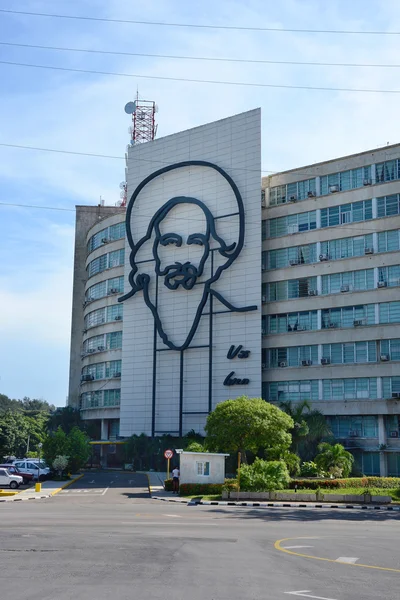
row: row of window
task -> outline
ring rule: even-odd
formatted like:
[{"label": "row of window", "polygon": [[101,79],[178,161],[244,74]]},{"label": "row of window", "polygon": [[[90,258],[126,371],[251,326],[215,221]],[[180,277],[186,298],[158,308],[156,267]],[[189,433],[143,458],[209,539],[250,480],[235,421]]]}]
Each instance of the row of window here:
[{"label": "row of window", "polygon": [[[400,323],[400,301],[384,303],[378,304],[378,319],[376,319],[375,312],[375,304],[350,306],[338,308],[325,309],[321,310],[321,329],[358,327],[368,325],[395,323]],[[314,330],[318,330],[318,311],[303,311],[264,316],[262,318],[262,331],[264,335],[269,334]]]},{"label": "row of window", "polygon": [[[287,401],[298,402],[303,400],[318,401],[322,401],[354,399],[377,399],[378,378],[348,378],[344,379],[325,379],[321,380],[321,398],[319,390],[320,386],[320,380],[285,381],[266,383],[263,384],[263,397],[267,400],[274,402],[282,402]],[[393,377],[382,377],[382,398],[400,397],[400,376]]]},{"label": "row of window", "polygon": [[83,346],[83,354],[88,354],[96,352],[101,352],[106,350],[117,349],[122,348],[122,331],[118,331],[105,334],[94,336],[84,341]]},{"label": "row of window", "polygon": [[[267,283],[262,283],[262,298],[263,302],[285,300],[316,295],[319,293],[326,295],[344,292],[362,291],[374,289],[375,285],[374,274],[374,269],[359,270],[325,275],[321,276],[321,291],[317,287],[317,276]],[[392,287],[400,285],[400,264],[387,267],[378,267],[378,287]]]},{"label": "row of window", "polygon": [[[380,360],[384,361],[389,360],[400,361],[400,339],[379,340],[327,344],[323,344],[321,349],[322,353],[321,364],[347,364],[374,363]],[[319,365],[319,345],[306,345],[304,346],[285,347],[266,349],[262,349],[262,356],[263,366],[272,368],[281,367],[296,367],[304,365]]]},{"label": "row of window", "polygon": [[85,392],[81,394],[81,398],[80,407],[82,409],[120,406],[120,389],[110,389],[108,390],[102,390],[91,392]]},{"label": "row of window", "polygon": [[85,329],[99,325],[117,320],[119,321],[123,319],[123,305],[120,303],[109,306],[101,308],[91,312],[86,315],[84,321],[84,325]]},{"label": "row of window", "polygon": [[121,222],[106,228],[93,235],[89,240],[87,246],[87,252],[89,253],[107,243],[121,239],[125,237],[125,222]]},{"label": "row of window", "polygon": [[[320,209],[320,228],[332,227],[354,222],[359,222],[374,219],[371,199],[338,206]],[[268,225],[262,226],[262,239],[273,238],[306,231],[312,230],[317,228],[317,210],[280,217],[268,220]],[[400,214],[400,194],[393,195],[377,198],[377,218],[398,215]]]},{"label": "row of window", "polygon": [[88,278],[96,274],[104,271],[110,268],[116,267],[124,265],[125,251],[124,249],[120,249],[100,256],[90,262],[87,266]]},{"label": "row of window", "polygon": [[105,297],[109,295],[121,293],[124,291],[124,276],[119,276],[121,277],[112,278],[98,283],[93,286],[89,287],[86,291],[85,296],[85,301],[88,302],[99,299]]},{"label": "row of window", "polygon": [[121,360],[114,360],[116,361],[111,361],[99,363],[94,364],[85,366],[82,370],[82,381],[89,381],[108,378],[119,377],[121,376]]},{"label": "row of window", "polygon": [[[359,188],[373,183],[371,176],[371,165],[366,166],[344,171],[334,173],[320,177],[320,190],[319,195],[324,196],[332,193],[346,191]],[[316,195],[316,178],[309,179],[270,188],[270,206],[280,205],[292,201],[300,201]],[[393,160],[375,164],[375,183],[389,182],[400,179],[400,162],[398,158]]]},{"label": "row of window", "polygon": [[[378,438],[378,417],[373,415],[365,415],[361,416],[357,415],[355,416],[327,416],[326,418],[334,437],[339,439],[363,437],[364,438]],[[386,433],[388,438],[395,438],[399,437],[400,429],[400,417],[397,415],[389,415],[384,417]]]},{"label": "row of window", "polygon": [[336,260],[372,254],[375,250],[380,253],[400,250],[400,230],[383,231],[377,234],[377,248],[374,248],[373,238],[373,234],[364,235],[321,242],[320,245],[320,254],[317,253],[317,243],[286,248],[282,248],[268,251],[263,251],[262,256],[262,266],[263,270],[267,270],[282,268],[289,266],[315,263],[321,260]]}]

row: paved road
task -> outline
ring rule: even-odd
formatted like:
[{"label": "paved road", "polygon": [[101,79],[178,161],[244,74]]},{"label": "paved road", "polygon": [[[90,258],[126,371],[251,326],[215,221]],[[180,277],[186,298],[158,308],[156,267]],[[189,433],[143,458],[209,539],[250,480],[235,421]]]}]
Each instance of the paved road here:
[{"label": "paved road", "polygon": [[31,600],[130,600],[134,598],[154,600],[288,600],[292,598],[321,598],[331,600],[398,600],[400,584],[400,564],[398,550],[399,514],[323,509],[263,509],[189,506],[149,500],[145,476],[116,473],[88,474],[65,492],[47,500],[0,504],[0,530],[1,598],[25,598]]}]

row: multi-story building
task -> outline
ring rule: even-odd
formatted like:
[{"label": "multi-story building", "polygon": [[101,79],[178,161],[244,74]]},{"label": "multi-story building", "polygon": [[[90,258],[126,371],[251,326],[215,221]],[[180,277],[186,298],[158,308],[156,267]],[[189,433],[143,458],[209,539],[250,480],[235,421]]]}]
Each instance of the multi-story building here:
[{"label": "multi-story building", "polygon": [[95,422],[98,426],[98,438],[105,440],[116,439],[119,434],[119,415],[120,397],[123,306],[116,300],[123,291],[124,283],[125,231],[125,209],[118,207],[100,206],[76,206],[76,219],[71,346],[69,393],[69,406],[80,408],[82,418]]},{"label": "multi-story building", "polygon": [[[219,401],[242,394],[261,395],[272,403],[307,400],[326,415],[336,439],[353,452],[363,473],[400,476],[400,144],[276,174],[262,179],[261,211],[256,173],[259,168],[259,112],[251,112],[131,148],[127,156],[127,180],[131,203],[125,207],[77,207],[69,404],[80,408],[82,417],[98,424],[98,438],[107,441],[142,432],[152,435],[184,433],[192,428],[201,431],[207,415]],[[258,225],[261,220],[262,256]],[[125,241],[125,227],[129,223],[129,236]],[[217,278],[210,276],[218,263]],[[176,272],[176,265],[190,269]],[[168,255],[167,268],[160,263]],[[195,253],[203,257],[197,265]]]},{"label": "multi-story building", "polygon": [[353,452],[362,470],[367,474],[400,475],[399,407],[400,402],[400,144],[295,169],[263,178],[262,185],[263,218],[262,225],[263,253],[262,257],[263,345],[262,353],[263,397],[272,402],[308,400],[326,415],[336,438]]}]

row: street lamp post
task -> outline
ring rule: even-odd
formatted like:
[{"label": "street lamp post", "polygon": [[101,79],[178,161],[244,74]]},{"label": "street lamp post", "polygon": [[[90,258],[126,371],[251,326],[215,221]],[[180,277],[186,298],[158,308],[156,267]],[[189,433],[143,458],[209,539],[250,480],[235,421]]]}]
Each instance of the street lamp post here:
[{"label": "street lamp post", "polygon": [[43,445],[41,442],[38,445],[38,453],[39,457],[38,468],[38,482],[40,482],[40,467],[41,453],[41,449]]}]

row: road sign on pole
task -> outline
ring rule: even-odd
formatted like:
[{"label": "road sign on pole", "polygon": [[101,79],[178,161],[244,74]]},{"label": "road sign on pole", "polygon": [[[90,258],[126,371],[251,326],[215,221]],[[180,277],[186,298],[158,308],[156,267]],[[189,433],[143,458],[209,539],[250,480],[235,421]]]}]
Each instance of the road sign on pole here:
[{"label": "road sign on pole", "polygon": [[169,479],[170,467],[170,460],[173,456],[174,454],[173,450],[168,449],[164,451],[164,456],[167,460],[167,479]]}]

